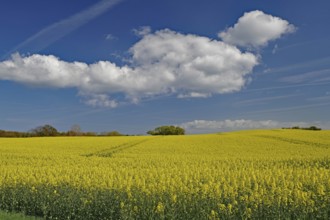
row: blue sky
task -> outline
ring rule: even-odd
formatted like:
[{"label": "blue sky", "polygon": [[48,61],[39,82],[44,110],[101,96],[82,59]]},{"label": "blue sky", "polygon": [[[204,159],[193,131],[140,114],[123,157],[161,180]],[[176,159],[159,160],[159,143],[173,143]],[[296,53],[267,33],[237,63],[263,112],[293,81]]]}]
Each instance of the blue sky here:
[{"label": "blue sky", "polygon": [[330,18],[330,2],[326,0],[312,2],[305,0],[282,1],[208,0],[201,1],[193,0],[158,0],[102,0],[43,1],[3,0],[0,9],[0,129],[26,131],[39,125],[50,124],[62,131],[69,130],[72,125],[79,124],[84,131],[94,131],[98,132],[115,130],[130,134],[142,134],[157,126],[171,124],[183,126],[190,133],[205,133],[231,130],[280,127],[296,125],[305,126],[316,125],[330,130],[330,31],[328,22]]}]

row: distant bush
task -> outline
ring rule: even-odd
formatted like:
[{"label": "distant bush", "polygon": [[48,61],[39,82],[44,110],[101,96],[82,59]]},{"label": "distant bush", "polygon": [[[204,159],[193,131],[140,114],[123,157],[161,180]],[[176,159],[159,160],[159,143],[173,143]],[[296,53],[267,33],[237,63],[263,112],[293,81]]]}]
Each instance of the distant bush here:
[{"label": "distant bush", "polygon": [[306,130],[310,130],[317,131],[322,130],[322,129],[315,126],[306,127],[292,126],[294,127],[289,128],[291,127],[287,128],[281,128],[284,129],[293,129]]},{"label": "distant bush", "polygon": [[83,132],[79,135],[82,136],[98,136],[98,134],[94,132]]},{"label": "distant bush", "polygon": [[99,135],[102,136],[122,136],[124,135],[117,131],[111,131],[109,132],[104,132]]},{"label": "distant bush", "polygon": [[322,130],[322,129],[315,126],[312,126],[308,128],[302,128],[305,130]]}]

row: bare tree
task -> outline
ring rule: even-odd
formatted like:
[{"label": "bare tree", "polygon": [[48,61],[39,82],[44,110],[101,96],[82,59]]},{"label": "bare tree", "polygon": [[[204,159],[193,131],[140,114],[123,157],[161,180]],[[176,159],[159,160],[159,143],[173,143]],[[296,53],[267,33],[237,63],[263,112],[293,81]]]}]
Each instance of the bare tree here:
[{"label": "bare tree", "polygon": [[74,125],[73,124],[68,132],[68,135],[71,136],[78,136],[82,134],[82,130],[80,126],[81,125],[75,124]]}]

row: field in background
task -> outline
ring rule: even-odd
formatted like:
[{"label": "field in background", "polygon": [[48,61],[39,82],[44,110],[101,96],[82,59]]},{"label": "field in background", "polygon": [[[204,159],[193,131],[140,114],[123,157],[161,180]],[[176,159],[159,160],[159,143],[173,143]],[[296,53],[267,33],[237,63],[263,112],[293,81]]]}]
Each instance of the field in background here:
[{"label": "field in background", "polygon": [[170,136],[106,137],[70,137],[11,139],[0,139],[0,209],[4,210],[24,212],[28,215],[43,216],[49,219],[199,219],[271,218],[282,219],[288,218],[330,219],[330,131],[278,130],[246,131],[205,135]]}]

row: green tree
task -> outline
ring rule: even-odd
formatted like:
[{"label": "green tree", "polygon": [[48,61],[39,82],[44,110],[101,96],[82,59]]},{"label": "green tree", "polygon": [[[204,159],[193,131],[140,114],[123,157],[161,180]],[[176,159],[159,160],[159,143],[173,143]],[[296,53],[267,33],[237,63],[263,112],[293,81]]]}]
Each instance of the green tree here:
[{"label": "green tree", "polygon": [[311,130],[318,131],[322,129],[315,126],[311,126],[308,128],[305,129],[307,130]]},{"label": "green tree", "polygon": [[176,126],[172,126],[172,125],[170,126],[162,126],[158,127],[153,130],[148,131],[147,134],[154,135],[183,135],[185,134],[185,130],[183,128]]},{"label": "green tree", "polygon": [[57,129],[52,126],[47,124],[48,125],[40,126],[32,130],[31,133],[35,136],[56,136],[60,134],[58,133]]}]

